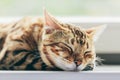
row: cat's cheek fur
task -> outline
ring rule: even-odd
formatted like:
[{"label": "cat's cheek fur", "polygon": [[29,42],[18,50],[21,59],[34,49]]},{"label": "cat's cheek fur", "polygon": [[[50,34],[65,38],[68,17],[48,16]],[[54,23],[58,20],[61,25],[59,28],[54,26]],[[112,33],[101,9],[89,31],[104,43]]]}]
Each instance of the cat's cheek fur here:
[{"label": "cat's cheek fur", "polygon": [[[50,47],[45,47],[46,51],[50,53],[46,54],[44,51],[44,47],[42,51],[43,51],[41,54],[41,56],[43,60],[46,64],[47,65],[51,67],[56,67],[66,71],[74,71],[76,68],[76,66],[74,62],[67,61],[67,60],[59,56],[52,52]],[[46,57],[47,55],[49,57],[49,61],[48,58]],[[52,65],[51,63],[52,61]]]},{"label": "cat's cheek fur", "polygon": [[88,65],[83,63],[77,67],[77,71],[81,71]]},{"label": "cat's cheek fur", "polygon": [[74,71],[76,68],[76,66],[74,62],[70,62],[70,63],[66,61],[67,60],[60,58],[62,57],[57,56],[55,57],[51,56],[51,58],[54,62],[55,65],[59,68],[66,71]]},{"label": "cat's cheek fur", "polygon": [[39,48],[41,52],[40,51],[40,55],[44,63],[50,67],[53,67],[53,65],[51,65],[51,64],[47,58],[47,56],[44,52],[44,47],[42,46]]},{"label": "cat's cheek fur", "polygon": [[95,56],[94,58],[86,62],[83,62],[81,65],[77,67],[77,71],[82,71],[88,66],[86,65],[91,65],[91,66],[94,70],[95,66]]},{"label": "cat's cheek fur", "polygon": [[77,67],[77,71],[82,71],[86,66],[86,64],[81,64],[81,65]]}]

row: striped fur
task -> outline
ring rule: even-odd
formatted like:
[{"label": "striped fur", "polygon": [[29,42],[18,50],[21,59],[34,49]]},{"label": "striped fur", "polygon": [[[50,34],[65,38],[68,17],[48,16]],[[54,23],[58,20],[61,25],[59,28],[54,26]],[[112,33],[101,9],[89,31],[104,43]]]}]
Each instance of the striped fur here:
[{"label": "striped fur", "polygon": [[61,70],[74,71],[91,70],[94,68],[95,62],[95,56],[96,56],[93,43],[93,32],[95,31],[88,31],[81,28],[79,28],[69,24],[63,24],[58,21],[51,16],[47,13],[45,13],[45,19],[32,17],[27,17],[15,22],[7,24],[1,24],[0,27],[0,69],[3,70]]},{"label": "striped fur", "polygon": [[[63,70],[68,70],[73,71],[78,70],[76,71],[82,70],[86,70],[84,69],[88,66],[90,66],[90,69],[87,70],[92,70],[94,67],[95,53],[92,39],[90,38],[89,40],[89,37],[85,31],[84,29],[81,29],[77,27],[72,26],[74,25],[65,24],[61,24],[61,26],[63,26],[68,29],[69,29],[69,31],[63,30],[53,30],[53,32],[49,34],[46,34],[46,38],[42,41],[42,45],[40,51],[41,49],[41,55],[46,64],[52,67],[58,67]],[[82,69],[81,66],[79,70],[79,67],[81,64],[82,65]],[[62,66],[58,65],[61,64]],[[57,60],[58,58],[58,62]],[[57,35],[58,34],[60,35]],[[63,63],[65,64],[62,64]],[[63,67],[64,66],[66,67]]]}]

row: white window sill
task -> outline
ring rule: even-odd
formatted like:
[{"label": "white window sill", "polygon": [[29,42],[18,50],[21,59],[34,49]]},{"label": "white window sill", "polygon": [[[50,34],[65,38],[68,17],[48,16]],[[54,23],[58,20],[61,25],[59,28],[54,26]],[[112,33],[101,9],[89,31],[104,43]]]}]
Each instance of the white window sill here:
[{"label": "white window sill", "polygon": [[120,71],[118,70],[117,70],[119,66],[105,66],[103,67],[99,67],[95,69],[97,70],[93,71],[87,71],[77,72],[73,72],[57,71],[0,71],[0,80],[115,80],[113,79],[118,80],[120,80]]}]

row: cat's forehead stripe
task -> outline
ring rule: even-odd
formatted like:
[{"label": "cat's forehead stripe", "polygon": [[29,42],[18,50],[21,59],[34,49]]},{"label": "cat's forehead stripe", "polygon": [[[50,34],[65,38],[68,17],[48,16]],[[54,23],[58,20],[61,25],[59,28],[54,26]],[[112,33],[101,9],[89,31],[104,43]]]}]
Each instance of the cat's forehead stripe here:
[{"label": "cat's forehead stripe", "polygon": [[89,45],[87,41],[87,50],[89,47]]},{"label": "cat's forehead stripe", "polygon": [[87,38],[86,37],[86,35],[79,27],[75,27],[72,25],[67,24],[63,25],[62,23],[62,26],[64,26],[70,29],[74,36],[75,38],[76,35],[82,38],[83,37]]}]

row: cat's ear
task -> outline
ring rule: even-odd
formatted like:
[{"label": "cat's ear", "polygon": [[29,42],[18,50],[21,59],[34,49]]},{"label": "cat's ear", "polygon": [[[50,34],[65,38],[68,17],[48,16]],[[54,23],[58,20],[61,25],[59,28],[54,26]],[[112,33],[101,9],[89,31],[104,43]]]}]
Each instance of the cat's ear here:
[{"label": "cat's ear", "polygon": [[100,36],[106,28],[108,26],[106,25],[101,25],[97,27],[93,27],[86,30],[86,32],[89,36],[93,38],[94,41],[97,41]]},{"label": "cat's ear", "polygon": [[55,18],[51,15],[44,9],[44,13],[45,21],[45,25],[46,25],[52,28],[57,29],[63,29],[63,28]]}]

